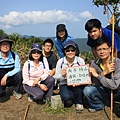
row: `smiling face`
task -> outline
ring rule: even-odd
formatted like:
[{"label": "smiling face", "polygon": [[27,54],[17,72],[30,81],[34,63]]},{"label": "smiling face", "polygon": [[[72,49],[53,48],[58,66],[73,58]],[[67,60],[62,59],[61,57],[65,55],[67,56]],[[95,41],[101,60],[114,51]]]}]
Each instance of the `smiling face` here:
[{"label": "smiling face", "polygon": [[62,38],[64,38],[66,33],[64,32],[66,31],[60,31],[59,30],[58,35],[61,39],[62,42]]},{"label": "smiling face", "polygon": [[39,60],[40,56],[41,56],[42,52],[38,51],[40,50],[34,49],[36,50],[32,50],[31,53],[34,60]]},{"label": "smiling face", "polygon": [[5,53],[9,52],[10,48],[10,43],[8,42],[2,42],[0,45],[0,50],[4,53]]},{"label": "smiling face", "polygon": [[102,35],[102,28],[99,29],[95,27],[93,27],[93,29],[88,32],[89,36],[94,40],[95,40],[101,37]]},{"label": "smiling face", "polygon": [[44,46],[44,50],[46,53],[50,52],[52,48],[52,44],[47,42],[46,42]]},{"label": "smiling face", "polygon": [[67,47],[65,50],[65,53],[67,58],[74,58],[75,56],[76,49],[74,47],[70,46],[71,47]]},{"label": "smiling face", "polygon": [[106,59],[110,57],[111,47],[108,46],[107,43],[104,43],[102,44],[96,48],[97,53],[99,58],[104,59]]}]

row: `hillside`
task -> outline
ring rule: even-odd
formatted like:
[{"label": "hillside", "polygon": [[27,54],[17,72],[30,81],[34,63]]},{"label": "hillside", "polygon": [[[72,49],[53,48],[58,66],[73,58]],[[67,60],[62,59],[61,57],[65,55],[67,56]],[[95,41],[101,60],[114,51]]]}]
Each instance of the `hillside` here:
[{"label": "hillside", "polygon": [[[80,52],[85,51],[91,51],[90,47],[86,45],[88,44],[86,44],[87,42],[87,38],[78,38],[74,39],[77,44],[78,44],[80,51]],[[47,39],[47,37],[39,37],[43,40]],[[53,40],[54,40],[54,37],[49,37]]]},{"label": "hillside", "polygon": [[75,40],[75,41],[78,45],[81,52],[84,51],[91,51],[90,47],[86,45],[88,44],[86,44],[87,42],[87,38],[78,38],[76,39]]}]

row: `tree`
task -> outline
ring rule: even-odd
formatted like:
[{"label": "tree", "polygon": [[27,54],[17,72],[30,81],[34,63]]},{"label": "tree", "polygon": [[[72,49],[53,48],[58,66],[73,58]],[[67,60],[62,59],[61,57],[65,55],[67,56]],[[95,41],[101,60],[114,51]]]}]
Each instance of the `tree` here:
[{"label": "tree", "polygon": [[0,30],[0,37],[2,35],[6,35],[6,34],[1,28]]},{"label": "tree", "polygon": [[101,6],[105,7],[104,8],[103,14],[110,14],[108,13],[113,14],[114,14],[116,23],[118,26],[120,19],[120,11],[119,10],[120,0],[95,0],[91,1],[94,2],[92,3],[98,7]]}]

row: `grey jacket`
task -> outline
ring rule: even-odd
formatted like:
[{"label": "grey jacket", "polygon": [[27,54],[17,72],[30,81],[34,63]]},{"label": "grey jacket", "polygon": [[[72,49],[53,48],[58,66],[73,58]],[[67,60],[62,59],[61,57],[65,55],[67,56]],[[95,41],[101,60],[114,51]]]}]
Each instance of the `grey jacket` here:
[{"label": "grey jacket", "polygon": [[119,88],[120,86],[120,59],[119,58],[115,58],[114,63],[115,61],[115,71],[113,77],[107,77],[112,75],[111,74],[109,75],[103,76],[101,75],[102,69],[100,67],[101,60],[99,59],[92,61],[91,66],[91,67],[96,69],[97,73],[99,74],[97,78],[96,78],[92,76],[93,85],[95,83],[96,85],[96,82],[106,88],[111,90],[115,90]]}]

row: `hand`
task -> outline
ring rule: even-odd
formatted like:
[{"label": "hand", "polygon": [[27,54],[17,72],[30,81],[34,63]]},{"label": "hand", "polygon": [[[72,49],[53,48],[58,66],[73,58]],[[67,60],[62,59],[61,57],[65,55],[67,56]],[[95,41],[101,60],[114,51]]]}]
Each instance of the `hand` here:
[{"label": "hand", "polygon": [[33,86],[37,85],[39,80],[40,80],[40,77],[39,77],[35,79],[33,83]]},{"label": "hand", "polygon": [[105,75],[110,73],[114,71],[115,69],[115,63],[112,63],[108,64],[101,74],[101,75],[105,76]]},{"label": "hand", "polygon": [[91,68],[90,66],[89,71],[94,77],[98,77],[98,75],[95,68]]},{"label": "hand", "polygon": [[62,70],[62,76],[64,76],[65,78],[66,74],[66,68],[65,68],[63,69]]},{"label": "hand", "polygon": [[39,86],[43,91],[47,91],[48,89],[48,87],[44,84],[40,84]]},{"label": "hand", "polygon": [[1,86],[5,86],[6,85],[7,75],[5,74],[2,79],[1,82]]}]

